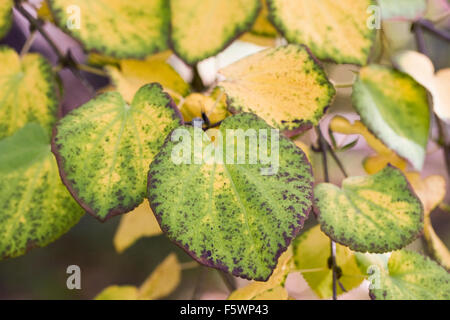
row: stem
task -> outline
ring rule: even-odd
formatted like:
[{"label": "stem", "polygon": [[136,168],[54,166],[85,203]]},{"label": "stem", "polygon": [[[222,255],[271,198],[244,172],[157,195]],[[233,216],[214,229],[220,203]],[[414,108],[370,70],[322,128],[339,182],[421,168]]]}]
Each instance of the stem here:
[{"label": "stem", "polygon": [[437,29],[431,21],[425,19],[421,19],[416,22],[418,24],[429,31],[433,33],[437,36],[448,42],[450,42],[450,34],[447,32],[446,31]]},{"label": "stem", "polygon": [[20,53],[20,57],[22,57],[28,53],[37,35],[37,31],[36,30],[32,30],[28,38],[26,40],[22,48]]},{"label": "stem", "polygon": [[420,24],[414,23],[412,29],[414,31],[415,37],[416,42],[417,46],[419,52],[428,56],[426,47],[425,42],[423,31]]},{"label": "stem", "polygon": [[88,65],[80,64],[76,64],[77,69],[82,71],[100,76],[104,77],[108,77],[108,73],[101,69],[99,69],[92,67]]},{"label": "stem", "polygon": [[193,67],[193,78],[191,84],[194,91],[198,92],[202,92],[206,90],[206,88],[203,82],[198,69],[198,64],[195,64]]}]

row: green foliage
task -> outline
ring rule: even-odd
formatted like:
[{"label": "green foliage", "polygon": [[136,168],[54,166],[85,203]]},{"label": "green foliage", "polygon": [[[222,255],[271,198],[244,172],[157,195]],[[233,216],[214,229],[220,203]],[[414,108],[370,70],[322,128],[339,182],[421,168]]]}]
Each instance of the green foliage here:
[{"label": "green foliage", "polygon": [[3,0],[0,4],[0,38],[1,38],[6,35],[10,28],[12,23],[12,16],[13,0]]},{"label": "green foliage", "polygon": [[410,187],[404,175],[396,168],[389,166],[375,175],[363,177],[352,177],[344,180],[341,189],[332,184],[324,183],[316,186],[314,192],[318,218],[323,231],[334,240],[356,251],[382,253],[402,248],[411,242],[419,235],[423,228],[423,219],[424,215],[422,204]]},{"label": "green foliage", "polygon": [[[230,151],[227,145],[235,139],[227,135],[226,130],[267,129],[267,146],[271,150],[273,131],[263,120],[251,114],[244,113],[224,119],[220,128],[224,142],[223,150],[219,144],[215,149],[213,157],[222,151],[225,158],[231,157],[233,164],[215,162],[195,163],[199,153],[214,147],[214,142],[199,129],[185,127],[186,132],[190,134],[188,144],[192,141],[192,148],[183,150],[191,164],[175,164],[171,156],[180,152],[179,142],[168,139],[150,166],[148,195],[151,206],[163,230],[169,238],[183,248],[194,258],[205,265],[220,269],[241,277],[264,281],[268,279],[276,265],[278,258],[302,227],[311,207],[312,195],[312,180],[311,167],[303,151],[286,138],[280,136],[279,147],[279,168],[275,168],[274,175],[261,175],[268,166],[260,163],[256,164],[237,164],[238,157],[245,159],[260,152],[261,139],[254,144],[245,139],[245,150],[239,148],[237,152]],[[216,129],[214,136],[219,135]]]},{"label": "green foliage", "polygon": [[119,92],[110,92],[101,95],[75,110],[62,119],[57,125],[53,146],[61,171],[64,182],[73,195],[86,211],[92,214],[100,220],[104,220],[112,216],[130,211],[143,202],[146,188],[146,173],[149,165],[162,145],[167,134],[173,129],[179,125],[181,121],[170,97],[164,92],[159,84],[150,84],[142,87],[136,94],[131,104],[126,103]]}]

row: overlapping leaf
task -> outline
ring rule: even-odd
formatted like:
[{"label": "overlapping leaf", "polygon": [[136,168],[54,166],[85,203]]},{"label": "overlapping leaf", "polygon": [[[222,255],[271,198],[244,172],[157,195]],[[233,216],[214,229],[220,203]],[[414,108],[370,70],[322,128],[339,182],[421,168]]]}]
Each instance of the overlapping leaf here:
[{"label": "overlapping leaf", "polygon": [[171,41],[174,52],[187,63],[192,65],[211,56],[213,56],[219,53],[241,34],[250,29],[256,18],[260,8],[260,0],[254,0],[170,0],[172,19]]},{"label": "overlapping leaf", "polygon": [[268,124],[283,130],[295,130],[301,128],[306,128],[317,124],[334,97],[335,89],[328,80],[325,73],[321,67],[303,46],[288,45],[275,49],[271,48],[255,54],[237,62],[220,71],[226,79],[218,84],[224,89],[228,97],[229,109],[233,112],[252,112],[264,119]]},{"label": "overlapping leaf", "polygon": [[2,38],[9,30],[11,26],[12,22],[12,9],[14,4],[13,0],[3,0],[0,4],[0,38]]},{"label": "overlapping leaf", "polygon": [[4,67],[0,68],[0,138],[9,136],[29,122],[37,122],[50,134],[53,125],[57,117],[58,108],[57,85],[50,65],[43,57],[38,54],[28,54],[21,58],[13,49],[6,47],[0,47],[0,61]]},{"label": "overlapping leaf", "polygon": [[215,90],[210,96],[198,93],[193,93],[186,97],[180,109],[181,112],[185,121],[188,122],[192,121],[195,118],[202,118],[202,114],[206,115],[209,120],[211,124],[216,124],[224,119],[230,115],[227,109],[226,96],[224,92],[220,90]]},{"label": "overlapping leaf", "polygon": [[313,1],[307,0],[268,0],[270,17],[274,24],[287,40],[291,43],[306,44],[319,59],[332,60],[338,63],[351,63],[361,65],[366,65],[375,38],[376,30],[368,27],[369,14],[368,7],[376,3],[371,0],[342,0],[338,1],[330,0]]},{"label": "overlapping leaf", "polygon": [[450,274],[436,263],[428,258],[422,256],[415,252],[404,250],[393,252],[388,262],[388,269],[381,269],[379,288],[374,288],[370,290],[370,294],[373,299],[386,300],[450,300]]},{"label": "overlapping leaf", "polygon": [[274,38],[278,36],[278,33],[276,29],[271,23],[269,20],[269,13],[266,0],[260,0],[261,2],[262,8],[250,32],[255,35],[260,36],[266,37],[270,37]]},{"label": "overlapping leaf", "polygon": [[353,87],[353,93],[352,97],[354,105],[360,115],[363,122],[382,142],[412,163],[416,169],[420,170],[424,162],[429,133],[430,119],[426,90],[409,76],[386,67],[375,65],[371,65],[360,70],[359,76]]},{"label": "overlapping leaf", "polygon": [[354,251],[381,253],[399,249],[410,243],[419,235],[423,228],[423,208],[421,203],[410,187],[404,175],[396,168],[389,166],[375,175],[363,177],[352,177],[344,180],[341,189],[332,184],[324,183],[317,185],[314,190],[316,206],[321,229],[335,241],[349,247]]},{"label": "overlapping leaf", "polygon": [[[304,153],[286,138],[281,136],[278,143],[277,134],[263,120],[252,114],[244,113],[224,119],[220,127],[220,131],[216,129],[209,132],[214,142],[198,128],[184,127],[182,132],[177,130],[170,136],[150,167],[148,193],[150,204],[164,232],[174,241],[200,263],[229,272],[237,276],[262,281],[267,280],[276,266],[278,258],[302,227],[311,207],[312,187],[311,167]],[[237,139],[237,153],[233,151],[233,130],[239,130],[252,138]],[[261,154],[267,148],[275,158],[278,154],[279,161],[265,161]],[[220,136],[225,140],[221,147]],[[258,133],[263,136],[258,140]]]},{"label": "overlapping leaf", "polygon": [[[72,36],[80,41],[87,50],[100,52],[109,56],[120,58],[143,58],[153,53],[167,49],[170,20],[170,8],[167,0],[136,0],[132,1],[112,0],[79,0],[75,2],[71,0],[49,0],[49,5],[58,26],[65,30]],[[75,22],[81,22],[78,27]]]},{"label": "overlapping leaf", "polygon": [[142,87],[136,94],[130,106],[118,92],[111,92],[103,94],[74,110],[59,122],[54,138],[53,149],[57,159],[64,182],[78,202],[90,213],[102,220],[117,214],[129,212],[143,202],[146,188],[146,175],[149,165],[162,145],[167,134],[181,123],[179,115],[169,96],[164,92],[159,84],[149,84]]},{"label": "overlapping leaf", "polygon": [[49,133],[34,122],[26,125],[12,136],[0,141],[0,234],[0,259],[19,256],[26,253],[30,249],[34,247],[42,247],[57,239],[78,222],[84,212],[76,203],[60,180],[58,169],[55,159],[50,150]]},{"label": "overlapping leaf", "polygon": [[[332,297],[332,273],[330,261],[331,249],[330,238],[320,231],[320,227],[316,226],[311,229],[303,233],[293,241],[295,268],[301,271],[303,277],[314,292],[322,299],[326,299]],[[354,253],[346,247],[336,244],[336,263],[339,267],[338,274],[338,279],[344,288],[348,291],[360,285],[364,278],[358,267]],[[336,292],[341,295],[343,292],[339,285]]]}]

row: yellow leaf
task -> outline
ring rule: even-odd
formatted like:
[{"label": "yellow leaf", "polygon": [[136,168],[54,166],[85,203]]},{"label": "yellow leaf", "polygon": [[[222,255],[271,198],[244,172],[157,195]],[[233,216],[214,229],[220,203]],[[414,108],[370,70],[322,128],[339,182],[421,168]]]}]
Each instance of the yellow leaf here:
[{"label": "yellow leaf", "polygon": [[181,277],[181,266],[177,258],[176,254],[172,253],[159,265],[145,281],[141,286],[138,293],[139,299],[144,300],[152,300],[161,298],[166,296],[172,292],[178,285],[180,281]]},{"label": "yellow leaf", "polygon": [[215,90],[211,96],[204,95],[199,93],[193,93],[186,97],[180,109],[181,112],[185,121],[188,122],[193,120],[193,118],[202,118],[202,112],[206,114],[211,124],[215,124],[229,116],[226,105],[226,95],[220,90]]},{"label": "yellow leaf", "polygon": [[148,237],[158,235],[162,233],[158,223],[150,207],[147,199],[146,198],[142,204],[131,212],[123,216],[121,220],[117,231],[114,238],[114,245],[117,252],[121,253],[129,247],[141,237]]},{"label": "yellow leaf", "polygon": [[106,288],[93,299],[98,300],[136,300],[138,296],[138,289],[134,286],[120,286],[114,285]]},{"label": "yellow leaf", "polygon": [[406,175],[416,193],[422,202],[424,209],[424,237],[427,243],[429,251],[440,264],[448,270],[450,270],[450,252],[448,249],[435,232],[432,225],[430,217],[432,211],[444,200],[446,192],[446,182],[444,178],[436,175],[421,179],[420,174],[416,172],[408,172]]},{"label": "yellow leaf", "polygon": [[266,0],[261,0],[262,6],[262,8],[251,30],[251,33],[257,35],[267,37],[277,37],[278,33],[276,29],[268,19],[269,13],[267,6]]},{"label": "yellow leaf", "polygon": [[260,46],[267,47],[272,47],[276,46],[277,40],[276,38],[268,37],[257,35],[250,33],[246,33],[241,36],[239,40],[256,44]]},{"label": "yellow leaf", "polygon": [[54,23],[54,20],[48,5],[47,1],[43,0],[40,7],[37,11],[37,14],[39,18],[45,21],[50,21],[48,22]]}]

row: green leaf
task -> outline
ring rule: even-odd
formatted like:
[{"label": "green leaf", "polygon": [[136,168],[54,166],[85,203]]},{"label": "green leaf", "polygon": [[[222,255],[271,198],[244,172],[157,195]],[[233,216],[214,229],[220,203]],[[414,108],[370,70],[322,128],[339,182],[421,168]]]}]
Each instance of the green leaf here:
[{"label": "green leaf", "polygon": [[[214,142],[198,128],[185,127],[172,133],[150,167],[148,197],[154,213],[167,236],[202,264],[222,270],[243,278],[265,281],[269,278],[277,263],[278,257],[283,253],[302,227],[309,213],[312,202],[312,176],[311,167],[303,151],[283,135],[278,139],[276,130],[272,130],[263,120],[252,114],[244,113],[224,119],[219,130],[215,129],[207,132],[214,137]],[[267,137],[267,147],[273,156],[279,156],[278,164],[258,161],[254,164],[249,160],[268,150],[263,150],[264,139],[258,139],[258,133]],[[235,139],[232,130],[238,130],[242,133],[255,138],[238,139],[238,152],[233,152]],[[180,147],[189,149],[182,150],[184,161],[173,161],[172,157],[180,155]],[[206,155],[213,148],[214,158],[200,158],[200,152]],[[222,151],[225,159],[221,164],[220,158],[214,159]],[[184,137],[182,142],[176,141],[180,133]],[[219,142],[221,135],[224,141],[222,149]],[[260,141],[250,143],[248,139]],[[276,153],[277,140],[279,148]]]},{"label": "green leaf", "polygon": [[423,16],[427,8],[427,0],[378,0],[378,3],[381,8],[381,16],[383,20],[398,20],[403,21],[408,20],[416,20]]},{"label": "green leaf", "polygon": [[313,1],[309,0],[268,0],[270,18],[277,28],[290,43],[304,44],[308,46],[315,55],[322,60],[332,60],[338,63],[349,63],[361,65],[366,65],[376,34],[376,29],[367,27],[369,18],[368,7],[376,3],[371,0],[342,0],[338,1],[330,0]]},{"label": "green leaf", "polygon": [[13,4],[14,6],[13,0],[3,0],[0,4],[0,38],[1,38],[6,35],[10,28],[12,24],[12,12]]},{"label": "green leaf", "polygon": [[28,54],[21,58],[13,49],[6,47],[0,47],[0,60],[2,65],[7,67],[0,68],[0,139],[11,135],[19,129],[29,122],[39,122],[50,136],[52,127],[56,120],[58,108],[57,86],[51,66],[40,54]]},{"label": "green leaf", "polygon": [[[151,54],[167,49],[170,18],[170,8],[167,0],[135,0],[131,1],[113,0],[79,0],[75,2],[71,0],[48,0],[50,8],[58,26],[80,41],[88,51],[97,51],[106,55],[118,58],[143,58]],[[75,23],[79,13],[79,29]]]},{"label": "green leaf", "polygon": [[382,142],[412,163],[416,169],[420,170],[424,162],[429,133],[430,121],[430,115],[426,90],[409,76],[405,74],[383,66],[371,65],[361,69],[360,74],[353,87],[352,101],[363,122]]},{"label": "green leaf", "polygon": [[142,87],[136,94],[131,105],[127,104],[119,92],[111,92],[100,95],[79,108],[74,110],[58,123],[54,137],[53,150],[57,158],[64,182],[75,198],[86,211],[103,221],[114,215],[129,212],[144,201],[146,186],[146,175],[149,165],[162,145],[167,134],[181,123],[178,112],[170,97],[164,92],[159,84],[149,84]]},{"label": "green leaf", "polygon": [[419,235],[423,228],[423,207],[420,200],[414,193],[404,175],[396,168],[389,166],[374,175],[362,177],[351,177],[344,180],[341,189],[332,184],[324,183],[317,185],[314,190],[315,198],[315,204],[321,228],[327,235],[337,242],[349,247],[353,250],[363,252],[382,253],[402,248],[414,240]]},{"label": "green leaf", "polygon": [[404,250],[400,250],[392,253],[388,263],[388,269],[381,270],[379,288],[374,287],[370,289],[370,294],[373,299],[386,300],[450,300],[450,274],[436,263],[428,258],[421,255],[415,252]]},{"label": "green leaf", "polygon": [[50,150],[49,135],[37,124],[31,123],[26,125],[12,136],[0,141],[0,235],[0,259],[16,257],[24,254],[33,247],[43,247],[57,239],[77,223],[83,214],[82,210],[72,198],[60,179],[56,162]]},{"label": "green leaf", "polygon": [[250,29],[258,15],[261,5],[259,0],[204,0],[200,1],[190,0],[170,0],[171,12],[171,41],[172,47],[175,53],[188,64],[193,65],[200,61],[217,54],[227,47],[234,40],[246,31]]},{"label": "green leaf", "polygon": [[305,129],[317,124],[332,101],[336,92],[322,68],[309,53],[305,46],[291,45],[268,49],[241,60],[220,71],[225,78],[219,85],[224,89],[228,97],[229,109],[233,112],[252,112],[264,119],[271,126],[284,130],[292,130]]},{"label": "green leaf", "polygon": [[[316,226],[311,229],[303,233],[293,241],[294,257],[294,261],[297,269],[301,271],[303,277],[307,282],[311,289],[322,299],[326,299],[332,297],[332,281],[333,277],[329,262],[331,251],[331,247],[330,238],[320,231],[320,227]],[[359,269],[353,252],[346,247],[336,244],[336,262],[339,268],[337,273],[338,279],[347,291],[359,286],[365,278]],[[342,289],[338,285],[337,290],[338,295],[343,293]]]}]

